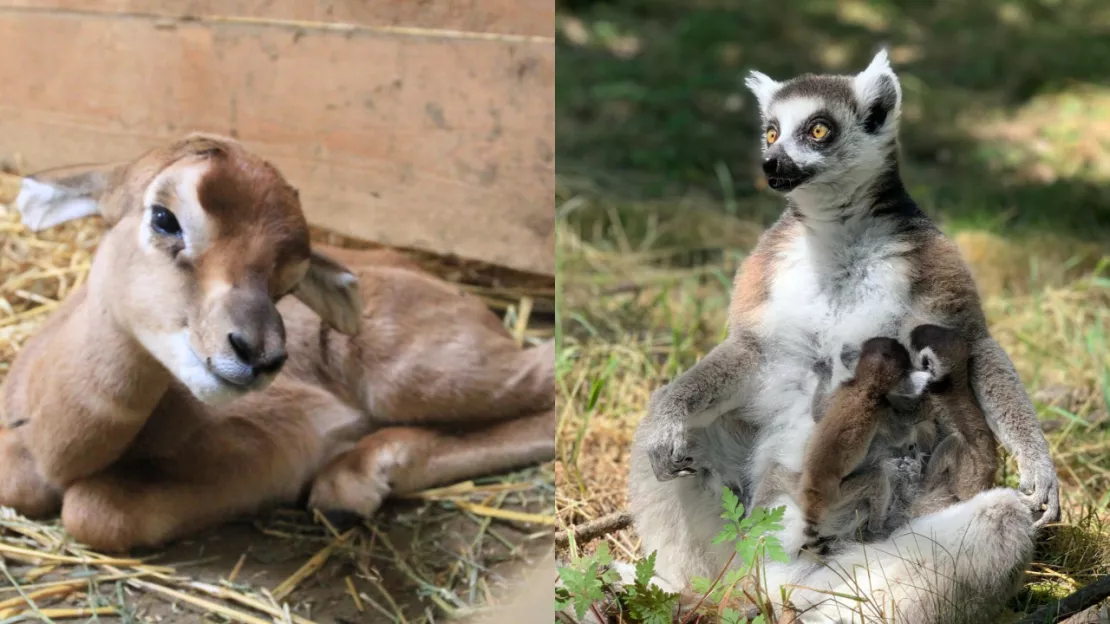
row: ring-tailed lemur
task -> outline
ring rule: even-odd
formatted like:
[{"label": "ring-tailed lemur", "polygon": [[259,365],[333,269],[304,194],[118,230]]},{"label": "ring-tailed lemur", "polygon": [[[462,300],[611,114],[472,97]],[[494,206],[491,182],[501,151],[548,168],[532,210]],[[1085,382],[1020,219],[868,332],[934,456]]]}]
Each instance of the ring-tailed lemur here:
[{"label": "ring-tailed lemur", "polygon": [[[865,546],[852,546],[832,557],[827,568],[799,558],[788,564],[770,564],[765,579],[777,599],[776,584],[791,583],[821,591],[794,591],[794,603],[820,602],[825,613],[857,614],[861,603],[832,596],[826,590],[848,592],[846,577],[883,596],[883,605],[897,604],[905,622],[947,621],[922,589],[973,614],[977,595],[997,596],[1006,592],[1030,551],[1033,527],[1059,518],[1057,475],[1032,405],[1007,355],[990,335],[971,276],[957,249],[914,204],[899,175],[897,130],[901,103],[901,88],[883,50],[857,75],[803,75],[781,83],[754,71],[746,82],[758,99],[763,123],[763,166],[771,187],[785,194],[788,208],[761,239],[736,276],[727,338],[687,372],[654,393],[634,440],[629,485],[630,505],[645,552],[657,551],[658,575],[672,586],[683,586],[695,575],[713,577],[729,558],[731,546],[712,542],[720,528],[720,487],[728,486],[750,495],[776,464],[797,472],[814,423],[812,408],[820,361],[829,360],[873,337],[895,337],[905,344],[911,328],[927,323],[954,328],[970,346],[969,383],[995,434],[1018,462],[1024,494],[1000,488],[906,523],[907,514],[891,514],[890,538]],[[787,549],[801,546],[803,522],[797,506],[784,496],[770,502],[788,507],[781,537]],[[870,572],[829,574],[830,569],[870,561]],[[919,487],[920,471],[911,464],[905,473],[919,480],[906,488]],[[930,539],[911,543],[914,535],[924,532]],[[1029,513],[1044,508],[1035,525]],[[931,573],[937,585],[922,582]]]}]

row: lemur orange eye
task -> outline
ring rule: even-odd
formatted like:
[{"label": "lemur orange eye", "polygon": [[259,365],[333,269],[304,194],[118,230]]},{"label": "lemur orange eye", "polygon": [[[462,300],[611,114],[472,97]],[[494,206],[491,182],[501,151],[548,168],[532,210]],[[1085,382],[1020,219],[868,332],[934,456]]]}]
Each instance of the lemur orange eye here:
[{"label": "lemur orange eye", "polygon": [[820,122],[816,122],[810,129],[809,133],[812,138],[819,141],[827,137],[829,133],[829,129],[828,126]]},{"label": "lemur orange eye", "polygon": [[778,131],[774,128],[767,128],[765,135],[766,141],[768,145],[774,144],[778,137]]}]

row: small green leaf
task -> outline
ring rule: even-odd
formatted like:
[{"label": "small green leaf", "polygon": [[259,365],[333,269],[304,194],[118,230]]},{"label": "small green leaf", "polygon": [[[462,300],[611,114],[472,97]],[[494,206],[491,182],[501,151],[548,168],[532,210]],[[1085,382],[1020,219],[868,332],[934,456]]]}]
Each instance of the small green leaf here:
[{"label": "small green leaf", "polygon": [[746,618],[742,617],[738,610],[730,608],[726,608],[721,611],[720,624],[745,624]]},{"label": "small green leaf", "polygon": [[566,585],[570,586],[579,583],[583,575],[581,572],[569,567],[559,567],[557,573]]},{"label": "small green leaf", "polygon": [[724,526],[719,534],[714,538],[713,543],[716,544],[735,541],[739,538],[737,527],[733,524],[729,524]]},{"label": "small green leaf", "polygon": [[738,556],[743,563],[745,567],[749,567],[752,563],[755,556],[756,544],[751,540],[741,540],[736,542],[735,550]]},{"label": "small green leaf", "polygon": [[647,558],[643,559],[636,564],[636,584],[647,587],[655,573],[655,562],[657,554],[654,550]]},{"label": "small green leaf", "polygon": [[767,556],[773,560],[788,564],[790,557],[783,547],[779,539],[774,536],[767,536],[765,539],[765,551]]},{"label": "small green leaf", "polygon": [[555,592],[555,611],[562,611],[571,604],[571,597],[565,588],[557,588]]},{"label": "small green leaf", "polygon": [[597,562],[602,565],[608,565],[613,562],[609,550],[608,543],[604,541],[601,541],[598,546],[595,555]]},{"label": "small green leaf", "polygon": [[691,585],[696,593],[702,594],[706,593],[709,589],[713,581],[707,578],[695,576],[691,580]]},{"label": "small green leaf", "polygon": [[722,500],[725,511],[731,514],[735,514],[737,509],[741,505],[738,497],[730,488],[726,487],[722,489]]}]

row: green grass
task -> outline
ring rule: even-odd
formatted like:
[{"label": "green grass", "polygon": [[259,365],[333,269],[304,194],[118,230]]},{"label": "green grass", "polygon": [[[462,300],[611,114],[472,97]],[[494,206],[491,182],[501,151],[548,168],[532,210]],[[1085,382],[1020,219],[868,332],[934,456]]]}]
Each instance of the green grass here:
[{"label": "green grass", "polygon": [[558,172],[567,180],[625,198],[638,200],[704,195],[716,201],[721,209],[764,224],[778,213],[778,206],[757,192],[757,111],[741,80],[752,67],[779,79],[810,71],[853,72],[862,70],[878,45],[887,44],[904,90],[903,138],[906,181],[925,210],[958,228],[976,227],[1021,236],[1050,231],[1088,240],[1102,240],[1110,230],[1110,161],[1102,157],[1110,140],[1110,50],[1110,6],[1100,0],[1018,0],[986,2],[859,0],[813,0],[787,3],[770,0],[724,1],[625,0],[598,2],[566,0],[557,9],[556,123]]}]

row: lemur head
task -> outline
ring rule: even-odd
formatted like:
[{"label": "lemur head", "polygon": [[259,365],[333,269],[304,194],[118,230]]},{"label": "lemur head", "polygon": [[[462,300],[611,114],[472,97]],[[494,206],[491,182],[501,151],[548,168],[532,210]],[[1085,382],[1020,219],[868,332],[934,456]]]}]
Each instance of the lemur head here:
[{"label": "lemur head", "polygon": [[889,338],[871,338],[862,344],[859,360],[856,366],[855,379],[874,387],[878,393],[885,395],[894,389],[907,375],[912,367],[908,351],[896,340]]},{"label": "lemur head", "polygon": [[951,383],[954,378],[962,379],[966,373],[969,356],[969,344],[954,330],[931,324],[925,324],[914,328],[910,335],[910,345],[912,349],[915,368],[928,373],[930,377],[929,388],[935,390]]},{"label": "lemur head", "polygon": [[883,396],[898,404],[920,396],[931,377],[919,371],[914,371],[910,353],[900,342],[892,338],[876,337],[865,341],[860,349],[859,361],[856,365],[854,378],[857,383],[865,384],[877,395]]},{"label": "lemur head", "polygon": [[794,196],[811,192],[849,195],[885,168],[895,149],[901,98],[900,84],[889,63],[886,51],[881,50],[862,73],[854,75],[805,74],[780,83],[759,71],[752,71],[745,83],[758,99],[763,125],[762,149],[764,171],[771,189]]}]

